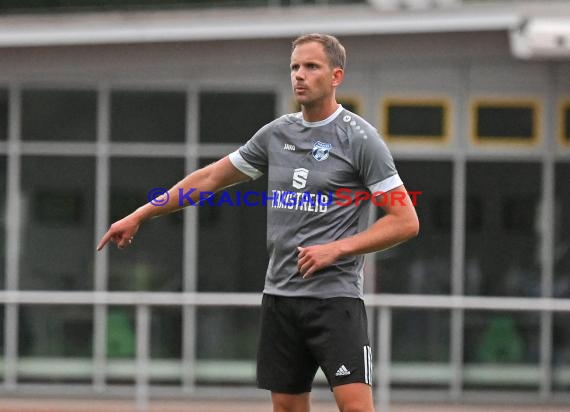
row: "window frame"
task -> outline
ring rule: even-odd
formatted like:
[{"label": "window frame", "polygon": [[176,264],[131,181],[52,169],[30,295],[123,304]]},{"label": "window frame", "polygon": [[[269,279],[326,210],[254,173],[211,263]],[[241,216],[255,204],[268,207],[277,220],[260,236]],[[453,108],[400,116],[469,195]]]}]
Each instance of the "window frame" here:
[{"label": "window frame", "polygon": [[[387,141],[394,143],[398,143],[422,145],[426,144],[447,145],[451,142],[452,130],[452,109],[451,98],[446,96],[428,96],[424,97],[416,96],[411,97],[393,96],[389,96],[382,99],[380,107],[380,128],[382,137]],[[389,109],[391,104],[404,105],[410,107],[442,106],[442,136],[417,135],[393,135],[388,132]]]},{"label": "window frame", "polygon": [[[481,147],[495,147],[499,146],[508,147],[537,147],[542,138],[542,106],[538,98],[532,97],[502,97],[486,96],[471,98],[469,105],[469,122],[470,142],[474,145]],[[521,136],[511,137],[507,137],[491,136],[481,137],[477,135],[478,121],[479,118],[478,109],[482,106],[501,108],[530,108],[532,112],[532,134],[530,138]]]},{"label": "window frame", "polygon": [[565,134],[566,130],[570,130],[570,123],[566,124],[566,112],[570,110],[570,98],[564,98],[560,100],[558,114],[559,112],[558,127],[558,136],[559,144],[566,149],[570,149],[570,136],[566,138]]}]

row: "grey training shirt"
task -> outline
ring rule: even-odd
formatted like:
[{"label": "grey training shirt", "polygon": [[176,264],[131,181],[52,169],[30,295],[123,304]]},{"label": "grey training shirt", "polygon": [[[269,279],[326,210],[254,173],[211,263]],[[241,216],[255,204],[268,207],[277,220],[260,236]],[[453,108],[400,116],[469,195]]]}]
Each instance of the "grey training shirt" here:
[{"label": "grey training shirt", "polygon": [[335,113],[321,122],[305,122],[301,113],[285,115],[264,126],[244,145],[229,157],[234,166],[254,180],[268,172],[267,209],[267,244],[269,259],[265,282],[264,293],[285,296],[325,298],[338,297],[363,297],[363,255],[342,258],[331,266],[316,272],[309,279],[303,279],[297,268],[298,246],[307,246],[326,243],[353,235],[366,229],[369,223],[370,200],[363,201],[356,207],[354,200],[357,192],[387,192],[401,185],[391,154],[375,129],[363,119],[339,106]]}]

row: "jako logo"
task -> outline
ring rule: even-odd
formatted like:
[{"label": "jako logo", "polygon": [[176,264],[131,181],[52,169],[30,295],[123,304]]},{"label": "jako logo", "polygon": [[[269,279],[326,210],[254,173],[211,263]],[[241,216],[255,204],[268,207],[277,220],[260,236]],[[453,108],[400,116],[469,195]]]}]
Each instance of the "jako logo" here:
[{"label": "jako logo", "polygon": [[306,184],[308,176],[309,171],[307,169],[303,168],[299,168],[294,170],[293,177],[292,186],[297,189],[302,189],[306,187]]},{"label": "jako logo", "polygon": [[285,143],[283,148],[284,150],[295,151],[296,149],[295,145]]}]

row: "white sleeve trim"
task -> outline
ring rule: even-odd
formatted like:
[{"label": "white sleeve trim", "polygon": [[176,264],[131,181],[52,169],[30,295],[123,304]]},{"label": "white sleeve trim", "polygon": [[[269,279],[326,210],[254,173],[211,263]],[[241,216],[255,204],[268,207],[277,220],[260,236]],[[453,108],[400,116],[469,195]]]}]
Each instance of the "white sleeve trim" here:
[{"label": "white sleeve trim", "polygon": [[381,181],[367,187],[371,193],[380,192],[385,193],[397,187],[402,185],[403,183],[401,179],[398,174],[389,177]]},{"label": "white sleeve trim", "polygon": [[257,179],[263,175],[263,173],[248,163],[242,156],[239,152],[239,149],[229,154],[229,159],[234,166],[240,171],[248,176],[253,180]]}]

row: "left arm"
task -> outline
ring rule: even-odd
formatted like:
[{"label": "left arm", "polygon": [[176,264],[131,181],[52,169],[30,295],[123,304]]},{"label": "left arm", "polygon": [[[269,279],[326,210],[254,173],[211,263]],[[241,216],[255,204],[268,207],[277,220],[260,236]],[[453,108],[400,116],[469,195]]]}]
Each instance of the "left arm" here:
[{"label": "left arm", "polygon": [[299,247],[298,268],[304,278],[308,278],[317,271],[326,267],[345,256],[350,256],[380,251],[394,246],[416,236],[419,231],[419,221],[414,207],[405,187],[401,185],[388,192],[386,196],[398,192],[403,192],[402,201],[387,201],[382,207],[387,214],[379,219],[366,230],[355,235],[325,244],[306,247]]}]

